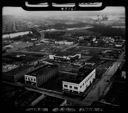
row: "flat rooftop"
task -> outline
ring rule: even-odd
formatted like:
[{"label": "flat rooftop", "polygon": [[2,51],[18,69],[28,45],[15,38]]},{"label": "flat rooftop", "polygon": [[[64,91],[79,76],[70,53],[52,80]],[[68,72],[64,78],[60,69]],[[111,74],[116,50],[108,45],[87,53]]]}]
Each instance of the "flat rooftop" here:
[{"label": "flat rooftop", "polygon": [[46,74],[50,71],[56,70],[55,69],[59,66],[55,65],[44,64],[44,65],[28,73],[27,74],[27,75],[34,76],[38,76],[42,75],[46,76]]},{"label": "flat rooftop", "polygon": [[79,83],[86,77],[94,70],[94,68],[86,66],[85,66],[81,68],[80,67],[79,71],[76,76],[68,76],[70,77],[64,80],[65,81],[75,83],[79,84],[77,83]]}]

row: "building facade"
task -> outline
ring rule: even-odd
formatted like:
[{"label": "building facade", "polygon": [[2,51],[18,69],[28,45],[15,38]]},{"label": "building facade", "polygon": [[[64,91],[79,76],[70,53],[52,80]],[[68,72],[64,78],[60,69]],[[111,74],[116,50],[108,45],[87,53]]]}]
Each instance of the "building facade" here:
[{"label": "building facade", "polygon": [[29,84],[33,86],[37,86],[37,81],[35,76],[27,75],[25,75],[25,84]]},{"label": "building facade", "polygon": [[87,75],[80,83],[76,83],[64,81],[62,83],[63,91],[67,91],[77,93],[77,94],[82,93],[89,87],[87,86],[90,86],[94,80],[96,76],[96,69],[95,69]]},{"label": "building facade", "polygon": [[28,73],[24,76],[25,78],[25,84],[31,86],[37,87],[42,85],[42,84],[47,82],[47,81],[53,77],[55,77],[58,72],[58,66],[56,65],[50,65],[48,64],[44,66],[39,68],[40,69],[37,69],[29,73]]}]

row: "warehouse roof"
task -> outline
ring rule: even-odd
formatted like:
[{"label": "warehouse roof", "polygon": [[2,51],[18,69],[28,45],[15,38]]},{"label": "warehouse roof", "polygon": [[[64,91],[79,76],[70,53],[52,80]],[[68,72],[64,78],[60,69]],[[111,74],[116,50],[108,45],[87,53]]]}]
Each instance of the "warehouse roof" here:
[{"label": "warehouse roof", "polygon": [[28,73],[27,74],[27,75],[34,76],[46,75],[46,73],[51,72],[49,71],[53,70],[59,66],[55,65],[52,65],[46,64],[41,67],[37,68],[37,69],[32,71]]}]

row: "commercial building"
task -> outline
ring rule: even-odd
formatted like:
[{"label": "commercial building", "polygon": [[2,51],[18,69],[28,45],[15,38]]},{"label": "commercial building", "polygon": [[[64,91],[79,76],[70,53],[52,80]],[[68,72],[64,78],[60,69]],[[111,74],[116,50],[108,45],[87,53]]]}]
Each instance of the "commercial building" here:
[{"label": "commercial building", "polygon": [[56,65],[45,64],[47,65],[42,65],[44,66],[40,67],[37,69],[29,73],[28,73],[24,76],[25,78],[25,84],[31,86],[37,87],[42,85],[42,84],[46,82],[53,77],[55,77],[58,72],[58,66]]},{"label": "commercial building", "polygon": [[80,95],[84,93],[83,92],[89,87],[87,86],[90,86],[94,80],[96,76],[96,69],[94,68],[94,64],[93,66],[89,64],[84,65],[83,67],[79,69],[78,75],[74,78],[68,79],[64,81],[62,81],[62,85],[63,89],[64,92],[69,93]]}]

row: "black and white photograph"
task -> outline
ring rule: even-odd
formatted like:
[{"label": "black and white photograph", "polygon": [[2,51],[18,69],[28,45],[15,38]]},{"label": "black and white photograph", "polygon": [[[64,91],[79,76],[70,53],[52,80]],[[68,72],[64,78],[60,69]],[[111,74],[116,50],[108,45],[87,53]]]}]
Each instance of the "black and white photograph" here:
[{"label": "black and white photograph", "polygon": [[121,107],[124,103],[126,95],[126,53],[126,10],[124,6],[106,6],[103,10],[83,11],[29,11],[25,10],[21,7],[4,6],[2,9],[2,76],[1,85],[0,104],[7,109],[21,109],[25,111],[50,111],[54,112],[63,111],[93,111],[103,111],[103,107],[117,108]]}]

